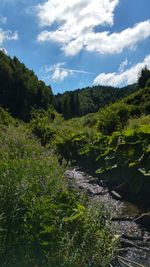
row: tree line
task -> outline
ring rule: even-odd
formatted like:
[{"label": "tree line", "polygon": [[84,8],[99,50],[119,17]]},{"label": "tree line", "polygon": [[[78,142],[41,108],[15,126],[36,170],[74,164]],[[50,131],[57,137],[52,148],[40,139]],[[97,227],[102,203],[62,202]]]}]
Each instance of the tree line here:
[{"label": "tree line", "polygon": [[122,89],[112,87],[102,86],[98,86],[88,87],[81,89],[80,89],[73,91],[69,91],[62,94],[57,94],[55,97],[55,109],[64,116],[65,119],[69,119],[75,117],[83,116],[89,113],[94,113],[98,111],[99,109],[124,97],[133,92],[136,88],[136,84],[122,88]]},{"label": "tree line", "polygon": [[19,61],[16,57],[12,58],[6,55],[4,52],[0,51],[0,106],[8,109],[11,114],[16,117],[25,121],[29,121],[32,113],[34,109],[39,109],[48,110],[51,106],[66,119],[83,116],[89,113],[94,113],[103,108],[107,105],[113,103],[122,98],[134,92],[138,88],[144,88],[148,82],[150,75],[150,71],[145,67],[141,72],[139,76],[137,84],[130,85],[123,88],[122,89],[118,88],[103,86],[98,86],[88,87],[81,89],[73,91],[68,91],[62,94],[54,95],[50,86],[46,86],[44,82],[39,80],[33,71],[28,69],[24,64]]}]

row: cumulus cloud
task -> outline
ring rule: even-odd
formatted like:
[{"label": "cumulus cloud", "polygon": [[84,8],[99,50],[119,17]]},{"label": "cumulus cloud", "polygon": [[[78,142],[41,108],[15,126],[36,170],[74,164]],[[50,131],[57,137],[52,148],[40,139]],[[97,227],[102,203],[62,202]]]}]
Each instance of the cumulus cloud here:
[{"label": "cumulus cloud", "polygon": [[4,30],[0,28],[0,45],[1,45],[6,41],[14,40],[18,40],[18,35],[17,31],[13,32],[9,30],[5,31]]},{"label": "cumulus cloud", "polygon": [[126,48],[135,49],[137,43],[149,37],[150,35],[150,20],[143,21],[135,25],[131,28],[128,28],[120,32],[112,33],[108,31],[95,31],[96,26],[102,26],[106,25],[113,26],[114,12],[115,8],[118,4],[120,0],[71,0],[73,1],[67,0],[62,1],[60,0],[47,0],[46,2],[37,6],[36,9],[39,21],[41,27],[54,26],[55,24],[55,30],[44,30],[39,34],[37,38],[39,42],[52,41],[59,43],[62,49],[68,55],[75,55],[83,49],[90,51],[95,51],[99,53],[104,54],[120,53]]},{"label": "cumulus cloud", "polygon": [[138,63],[130,68],[122,72],[106,73],[102,73],[95,78],[94,83],[95,85],[102,84],[100,85],[112,86],[121,87],[127,85],[132,84],[136,82],[137,82],[137,78],[140,71],[146,66],[149,68],[150,68],[150,55],[149,55],[147,56],[146,56],[143,62]]},{"label": "cumulus cloud", "polygon": [[118,33],[114,33],[110,34],[109,32],[95,33],[89,33],[86,37],[86,50],[91,51],[96,51],[100,53],[105,54],[105,53],[110,54],[121,53],[125,48],[129,48],[132,50],[134,50],[137,43],[149,37],[150,35],[150,20],[146,20],[148,21],[141,22],[137,24],[132,28],[125,29],[124,31]]},{"label": "cumulus cloud", "polygon": [[0,15],[0,24],[6,24],[7,20],[7,18],[2,15]]},{"label": "cumulus cloud", "polygon": [[94,33],[95,26],[104,25],[113,25],[114,11],[115,8],[119,2],[119,0],[71,0],[73,1],[65,0],[64,1],[58,0],[48,0],[43,4],[37,5],[37,12],[40,24],[42,27],[49,26],[53,25],[54,23],[58,25],[57,29],[54,31],[42,31],[39,35],[37,40],[41,42],[46,41],[54,41],[60,43],[62,47],[66,54],[73,55],[79,52],[83,47],[87,45],[86,40],[87,34]]},{"label": "cumulus cloud", "polygon": [[63,66],[65,66],[65,62],[60,62],[56,64],[55,64],[50,67],[47,66],[45,69],[45,71],[48,75],[49,72],[51,75],[46,76],[44,80],[49,79],[51,78],[53,81],[58,82],[62,81],[66,78],[72,75],[77,73],[78,74],[92,74],[94,73],[87,72],[83,70],[78,70],[66,68]]}]

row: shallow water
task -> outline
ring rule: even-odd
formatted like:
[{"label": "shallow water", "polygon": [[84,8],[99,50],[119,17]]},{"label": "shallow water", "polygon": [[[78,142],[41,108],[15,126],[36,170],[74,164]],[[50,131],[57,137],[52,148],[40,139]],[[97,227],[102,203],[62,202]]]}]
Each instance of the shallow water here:
[{"label": "shallow water", "polygon": [[[136,221],[134,219],[144,212],[139,207],[134,204],[120,200],[116,200],[109,192],[107,188],[103,186],[98,184],[93,177],[86,174],[76,169],[72,169],[67,171],[67,177],[74,180],[76,185],[81,189],[85,190],[90,196],[97,199],[101,203],[109,210],[111,211],[112,217],[112,225],[113,229],[116,229],[117,233],[122,236],[121,240],[123,245],[123,249],[120,253],[120,255],[130,261],[140,264],[145,267],[150,267],[150,229],[146,229]],[[130,262],[125,262],[129,265],[124,264],[120,262],[118,263],[112,263],[113,267],[121,266],[123,267],[127,266],[138,267],[138,265],[132,263],[130,266]]]}]

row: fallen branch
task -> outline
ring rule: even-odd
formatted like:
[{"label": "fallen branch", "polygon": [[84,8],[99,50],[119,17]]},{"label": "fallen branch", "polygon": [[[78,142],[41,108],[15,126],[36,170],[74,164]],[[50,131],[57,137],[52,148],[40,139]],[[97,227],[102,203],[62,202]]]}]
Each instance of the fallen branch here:
[{"label": "fallen branch", "polygon": [[130,251],[128,250],[132,247],[128,247],[124,248],[121,248],[116,250],[120,252],[121,251]]},{"label": "fallen branch", "polygon": [[143,241],[143,238],[138,236],[131,236],[124,234],[122,234],[121,237],[123,239],[131,241]]},{"label": "fallen branch", "polygon": [[132,245],[132,246],[137,248],[143,250],[150,252],[150,249],[145,247],[142,247],[138,245],[133,243],[133,242],[126,240],[128,241],[124,240],[123,241],[124,243]]},{"label": "fallen branch", "polygon": [[[118,260],[128,262],[129,264],[133,264],[138,266],[141,267],[145,267],[145,266],[136,262],[125,258],[121,256],[117,256]],[[130,266],[131,267],[131,265],[127,265]]]},{"label": "fallen branch", "polygon": [[121,259],[118,259],[120,262],[129,267],[132,267],[132,265],[128,263]]},{"label": "fallen branch", "polygon": [[145,216],[150,216],[150,212],[146,213],[144,213],[133,220],[136,221],[140,219]]},{"label": "fallen branch", "polygon": [[129,222],[127,221],[132,222],[133,221],[133,217],[112,217],[111,221],[122,221],[122,222],[126,221]]}]

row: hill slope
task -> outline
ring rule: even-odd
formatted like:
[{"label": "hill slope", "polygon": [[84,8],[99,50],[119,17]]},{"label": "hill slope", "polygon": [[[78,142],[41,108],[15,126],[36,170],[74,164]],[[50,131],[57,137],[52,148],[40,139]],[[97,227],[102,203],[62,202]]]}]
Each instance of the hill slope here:
[{"label": "hill slope", "polygon": [[53,100],[53,95],[50,87],[47,87],[43,82],[38,80],[37,76],[31,71],[15,57],[13,59],[6,55],[0,50],[0,106],[6,108],[10,111],[13,116],[17,117],[26,121],[29,120],[31,112],[33,108],[38,109],[43,109],[47,110],[50,105],[52,104]]},{"label": "hill slope", "polygon": [[136,84],[122,88],[122,89],[112,87],[100,86],[87,87],[87,88],[75,90],[75,91],[66,92],[63,94],[59,94],[55,96],[55,107],[58,112],[62,114],[67,119],[74,117],[86,115],[86,114],[91,113],[97,112],[99,109],[111,103],[113,103],[119,99],[126,96],[136,90]]}]

